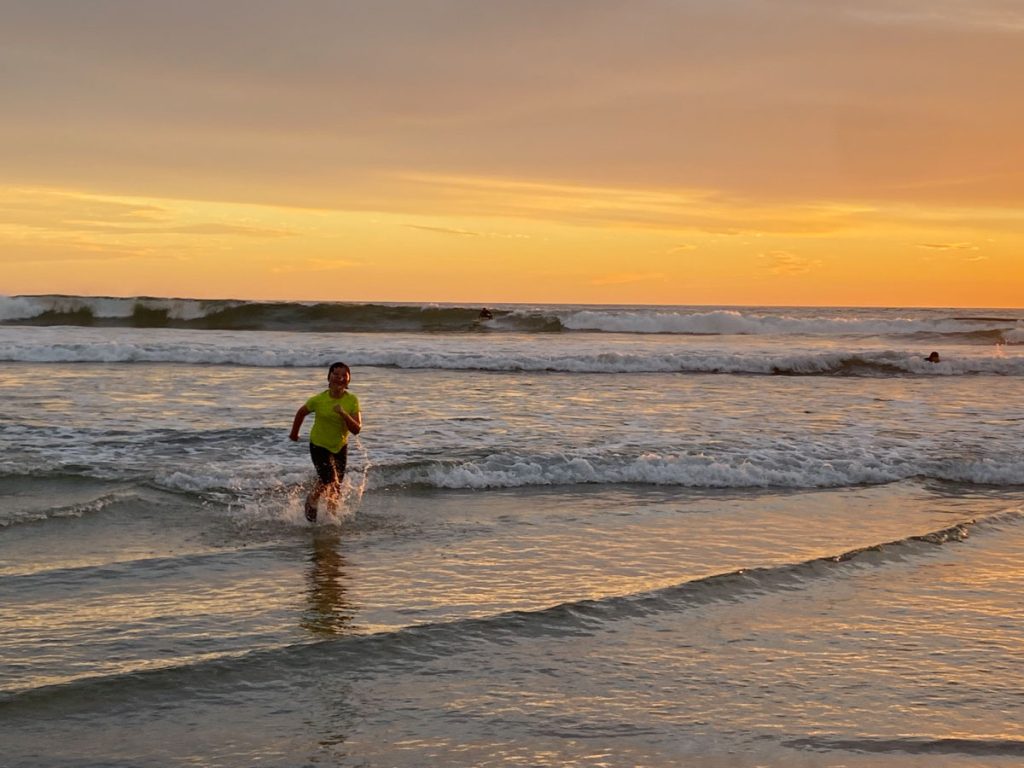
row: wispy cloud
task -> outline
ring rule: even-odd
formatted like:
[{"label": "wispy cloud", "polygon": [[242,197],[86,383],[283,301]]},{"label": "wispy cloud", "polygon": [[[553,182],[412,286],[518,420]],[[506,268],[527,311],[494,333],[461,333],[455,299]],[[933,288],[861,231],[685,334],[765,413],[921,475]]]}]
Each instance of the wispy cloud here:
[{"label": "wispy cloud", "polygon": [[403,225],[408,228],[441,234],[467,237],[497,238],[500,239],[520,239],[527,240],[532,238],[528,234],[509,232],[479,232],[455,228],[424,225],[408,224]]},{"label": "wispy cloud", "polygon": [[979,250],[978,246],[969,242],[955,242],[951,243],[920,243],[917,247],[922,248],[936,250],[966,250],[975,251]]},{"label": "wispy cloud", "polygon": [[1013,3],[976,2],[972,0],[886,0],[880,4],[877,0],[858,0],[858,4],[847,11],[851,16],[882,25],[917,27],[934,26],[962,29],[966,26],[1012,33],[1024,33],[1024,12]]},{"label": "wispy cloud", "polygon": [[[582,226],[689,231],[704,234],[736,235],[766,233],[826,234],[861,225],[865,206],[816,202],[775,204],[731,197],[713,189],[681,188],[650,189],[641,187],[603,186],[488,177],[435,175],[411,175],[406,179],[420,188],[433,213],[447,215],[526,218]],[[481,235],[477,232],[453,230],[449,234]]]},{"label": "wispy cloud", "polygon": [[146,260],[158,264],[181,260],[183,256],[173,250],[158,248],[142,243],[138,245],[103,241],[81,233],[49,233],[44,235],[28,232],[23,228],[0,224],[0,253],[12,255],[8,258],[0,258],[0,267],[9,264],[21,266],[32,264],[55,264],[62,263],[75,264]]},{"label": "wispy cloud", "polygon": [[988,260],[989,256],[983,253],[978,253],[981,249],[979,245],[969,242],[955,242],[943,243],[932,242],[928,243],[919,243],[917,247],[929,252],[920,256],[923,261],[929,262],[942,261],[958,261],[970,263],[975,263]]},{"label": "wispy cloud", "polygon": [[[232,236],[251,238],[276,238],[294,236],[297,232],[284,228],[273,228],[245,223],[203,220],[203,215],[174,208],[84,193],[44,189],[0,188],[0,225],[45,234],[65,236],[109,235],[116,236],[147,235]],[[199,220],[182,222],[182,218]]]},{"label": "wispy cloud", "polygon": [[406,224],[405,226],[409,228],[441,234],[468,237],[480,237],[481,233],[466,230],[451,228],[410,224]]},{"label": "wispy cloud", "polygon": [[237,236],[253,238],[278,238],[295,236],[299,233],[293,230],[278,228],[269,228],[256,226],[220,223],[205,223],[201,224],[177,226],[154,231],[158,233],[191,235],[232,236]]},{"label": "wispy cloud", "polygon": [[612,285],[620,285],[665,280],[666,274],[659,272],[650,272],[648,273],[614,273],[595,277],[590,282],[591,285],[599,286]]},{"label": "wispy cloud", "polygon": [[786,251],[774,251],[760,254],[758,258],[764,261],[763,267],[769,274],[792,276],[810,273],[822,263],[820,259],[813,259],[805,257]]},{"label": "wispy cloud", "polygon": [[68,219],[62,222],[54,222],[67,230],[123,236],[144,235],[169,235],[231,237],[241,237],[261,239],[270,239],[296,236],[297,232],[293,230],[242,225],[215,223],[159,227],[129,223],[125,224],[116,224]]},{"label": "wispy cloud", "polygon": [[273,274],[323,273],[340,271],[362,266],[362,262],[356,260],[344,259],[308,258],[297,261],[286,263],[277,263],[268,270]]}]

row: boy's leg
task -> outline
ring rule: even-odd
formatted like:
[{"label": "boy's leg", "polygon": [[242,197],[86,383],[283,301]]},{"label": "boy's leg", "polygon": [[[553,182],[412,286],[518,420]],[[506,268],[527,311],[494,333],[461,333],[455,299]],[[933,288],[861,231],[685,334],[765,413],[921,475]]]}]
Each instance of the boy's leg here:
[{"label": "boy's leg", "polygon": [[328,509],[333,513],[336,513],[340,505],[342,483],[346,469],[347,463],[347,445],[342,447],[340,451],[336,453],[330,454],[330,463],[333,470],[334,481],[325,487],[327,498]]},{"label": "boy's leg", "polygon": [[305,518],[311,522],[316,521],[318,512],[317,507],[319,499],[325,488],[324,484],[318,479],[313,488],[307,496],[304,508]]},{"label": "boy's leg", "polygon": [[318,478],[306,499],[304,511],[307,521],[314,522],[317,518],[317,504],[325,489],[332,484],[336,475],[331,458],[332,454],[324,448],[310,443],[309,446],[311,459],[317,474]]}]

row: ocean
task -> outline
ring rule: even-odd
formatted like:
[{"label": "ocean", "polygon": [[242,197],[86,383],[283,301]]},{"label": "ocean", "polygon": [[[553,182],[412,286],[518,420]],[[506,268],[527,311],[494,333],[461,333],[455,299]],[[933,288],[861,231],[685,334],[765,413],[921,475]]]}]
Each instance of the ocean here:
[{"label": "ocean", "polygon": [[[497,305],[486,319],[472,306],[24,296],[0,298],[0,758],[4,766],[817,766],[1020,765],[1024,758],[1024,626],[1019,615],[1024,569],[1024,310]],[[351,365],[365,429],[351,443],[342,510],[309,524],[301,510],[313,473],[305,443],[287,440],[295,410],[326,385],[327,365],[340,359]]]}]

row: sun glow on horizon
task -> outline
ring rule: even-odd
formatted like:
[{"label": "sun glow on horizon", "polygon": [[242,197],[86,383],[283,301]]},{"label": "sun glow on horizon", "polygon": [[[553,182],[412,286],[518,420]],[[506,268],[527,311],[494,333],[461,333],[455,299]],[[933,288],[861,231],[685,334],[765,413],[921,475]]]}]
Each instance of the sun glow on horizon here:
[{"label": "sun glow on horizon", "polygon": [[500,180],[417,177],[413,188],[428,188],[420,205],[406,194],[407,212],[312,209],[286,206],[93,194],[72,189],[0,188],[0,249],[19,253],[18,261],[0,263],[0,277],[6,293],[54,293],[108,295],[156,295],[284,300],[689,304],[951,306],[1016,306],[1021,299],[1012,286],[1024,283],[1024,262],[1016,257],[1024,244],[1016,211],[973,209],[970,218],[949,209],[832,203],[767,204],[730,200],[710,192],[608,188]]}]

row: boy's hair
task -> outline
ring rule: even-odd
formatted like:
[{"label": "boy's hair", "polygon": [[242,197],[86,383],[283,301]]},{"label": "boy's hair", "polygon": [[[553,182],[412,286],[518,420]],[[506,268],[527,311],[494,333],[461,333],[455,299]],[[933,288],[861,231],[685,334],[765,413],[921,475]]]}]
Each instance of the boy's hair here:
[{"label": "boy's hair", "polygon": [[351,369],[346,363],[342,362],[335,362],[330,365],[328,373],[328,378],[332,375],[334,370],[339,367],[344,368],[351,378]]}]

